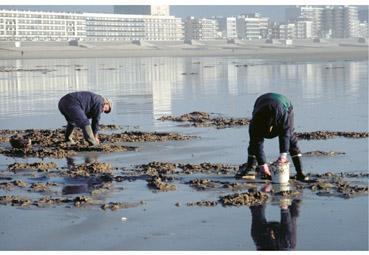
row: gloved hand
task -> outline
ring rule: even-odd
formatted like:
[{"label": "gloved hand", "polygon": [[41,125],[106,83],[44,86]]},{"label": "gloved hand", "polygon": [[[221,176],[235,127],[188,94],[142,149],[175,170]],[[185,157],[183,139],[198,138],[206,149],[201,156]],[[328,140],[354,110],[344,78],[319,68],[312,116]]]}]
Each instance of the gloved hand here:
[{"label": "gloved hand", "polygon": [[260,166],[261,173],[265,174],[267,176],[271,176],[271,172],[268,165],[266,164]]},{"label": "gloved hand", "polygon": [[276,164],[283,164],[288,162],[287,154],[285,153],[281,153],[279,157],[276,162],[278,163]]}]

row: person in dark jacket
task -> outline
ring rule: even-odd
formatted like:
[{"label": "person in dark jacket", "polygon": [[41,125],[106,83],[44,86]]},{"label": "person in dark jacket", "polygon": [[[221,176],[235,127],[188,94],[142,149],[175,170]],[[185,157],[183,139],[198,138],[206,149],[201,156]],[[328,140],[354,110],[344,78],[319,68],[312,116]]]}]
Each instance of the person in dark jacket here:
[{"label": "person in dark jacket", "polygon": [[256,205],[250,206],[251,216],[252,216],[251,233],[252,238],[256,246],[257,250],[294,250],[296,247],[296,235],[297,231],[296,226],[297,217],[299,216],[299,208],[300,200],[294,199],[290,205],[285,205],[281,203],[280,208],[280,222],[274,221],[267,221],[265,214],[265,205]]},{"label": "person in dark jacket", "polygon": [[[99,144],[98,132],[99,128],[99,123],[102,112],[107,113],[111,112],[112,105],[110,101],[100,95],[87,91],[83,91],[77,92],[70,93],[62,97],[59,102],[58,107],[60,111],[64,116],[67,121],[67,126],[65,134],[65,141],[75,145],[75,142],[72,137],[73,137],[73,133],[74,127],[78,127],[82,129],[83,135],[85,140],[91,145],[95,145]],[[91,119],[91,124],[89,120],[89,119]]]},{"label": "person in dark jacket", "polygon": [[287,152],[289,152],[292,158],[293,163],[297,172],[296,179],[301,180],[305,180],[306,178],[303,172],[301,158],[301,153],[297,142],[297,138],[294,132],[294,115],[292,103],[283,95],[275,93],[268,93],[258,97],[255,103],[249,128],[249,134],[250,138],[248,150],[248,160],[246,164],[241,165],[239,171],[236,175],[237,178],[241,178],[251,172],[257,172],[257,165],[260,166],[261,173],[270,178],[271,174],[269,167],[266,163],[266,159],[263,148],[264,138],[270,139],[278,136],[279,140],[279,145],[280,155],[276,163],[282,164],[288,162],[287,156]]}]

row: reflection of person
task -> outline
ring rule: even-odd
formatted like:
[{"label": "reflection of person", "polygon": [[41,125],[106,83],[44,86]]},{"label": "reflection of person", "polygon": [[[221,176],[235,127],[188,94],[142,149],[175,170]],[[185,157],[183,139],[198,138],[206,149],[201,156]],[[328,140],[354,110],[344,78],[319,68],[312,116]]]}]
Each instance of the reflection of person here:
[{"label": "reflection of person", "polygon": [[[79,127],[82,129],[85,140],[91,145],[95,145],[99,144],[98,134],[99,123],[101,112],[108,113],[111,111],[112,106],[111,102],[107,99],[101,96],[91,92],[85,91],[77,92],[70,93],[62,97],[59,102],[58,106],[60,111],[64,116],[68,123],[65,134],[65,138],[66,142],[73,144],[75,143],[72,137],[74,127]],[[93,119],[91,125],[89,119]]]},{"label": "reflection of person", "polygon": [[301,153],[297,143],[297,138],[294,132],[294,116],[293,107],[289,99],[282,95],[275,93],[269,93],[259,96],[255,102],[249,129],[249,134],[250,138],[248,150],[248,162],[240,166],[240,170],[235,177],[243,177],[251,172],[255,172],[258,164],[262,173],[270,178],[271,173],[268,166],[266,163],[266,159],[263,148],[264,138],[270,139],[279,136],[279,143],[280,155],[276,163],[282,164],[288,162],[287,155],[288,151],[290,154],[297,173],[296,178],[299,180],[305,180],[305,176],[303,172],[301,158]]},{"label": "reflection of person", "polygon": [[252,217],[251,234],[252,237],[256,246],[257,250],[290,250],[295,249],[296,245],[296,220],[299,215],[299,206],[300,200],[293,200],[290,206],[281,204],[281,218],[280,222],[272,221],[268,222],[265,217],[265,205],[258,205],[250,207]]}]

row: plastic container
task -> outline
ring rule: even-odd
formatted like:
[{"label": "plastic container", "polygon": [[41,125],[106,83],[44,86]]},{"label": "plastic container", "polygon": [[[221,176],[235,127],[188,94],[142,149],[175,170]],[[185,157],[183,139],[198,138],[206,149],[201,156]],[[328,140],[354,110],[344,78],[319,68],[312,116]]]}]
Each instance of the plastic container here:
[{"label": "plastic container", "polygon": [[290,173],[289,168],[289,162],[282,164],[275,164],[273,168],[272,175],[272,181],[273,183],[282,184],[288,184],[289,180]]}]

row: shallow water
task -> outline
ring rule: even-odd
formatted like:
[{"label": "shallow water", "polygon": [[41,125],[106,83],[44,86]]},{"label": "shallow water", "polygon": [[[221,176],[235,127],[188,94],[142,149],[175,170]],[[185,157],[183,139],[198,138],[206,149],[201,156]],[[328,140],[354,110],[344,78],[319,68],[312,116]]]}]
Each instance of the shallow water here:
[{"label": "shallow water", "polygon": [[[65,121],[57,108],[57,101],[66,93],[77,90],[90,90],[111,98],[113,102],[112,114],[102,116],[102,123],[123,125],[125,129],[137,129],[147,131],[175,131],[202,137],[191,141],[140,144],[141,150],[136,152],[95,155],[100,161],[109,162],[118,167],[146,163],[154,160],[183,163],[218,162],[237,164],[244,162],[247,156],[248,132],[247,127],[218,130],[213,128],[182,128],[171,122],[163,122],[154,120],[164,114],[178,115],[193,111],[201,111],[217,113],[232,117],[250,117],[256,96],[270,91],[282,93],[291,99],[295,110],[295,125],[297,131],[331,130],[336,131],[368,131],[368,62],[339,61],[335,62],[288,62],[247,59],[223,58],[186,58],[167,57],[161,58],[91,59],[23,60],[0,61],[0,65],[26,69],[49,69],[53,71],[0,72],[0,129],[55,128],[64,125]],[[25,210],[1,206],[0,215],[4,220],[0,221],[0,249],[39,249],[152,250],[256,250],[251,234],[251,213],[248,207],[234,208],[208,208],[186,207],[186,203],[204,199],[215,200],[219,194],[212,192],[196,192],[186,185],[177,184],[177,192],[155,193],[148,190],[145,182],[138,181],[131,183],[122,182],[123,190],[108,195],[107,200],[118,201],[146,201],[145,206],[112,212],[105,212],[99,209],[60,208]],[[364,197],[348,199],[320,197],[305,191],[297,220],[297,241],[296,250],[368,250],[368,198]],[[305,172],[315,172],[368,171],[368,139],[337,138],[328,140],[299,142],[302,151],[322,150],[327,151],[342,151],[347,154],[333,157],[314,157],[304,158]],[[274,160],[278,155],[278,140],[266,140],[265,150],[268,161]],[[280,209],[276,203],[266,205],[266,216],[268,220],[279,221]],[[6,170],[7,165],[20,160],[0,156],[0,170]],[[78,164],[85,160],[83,156],[74,158]],[[121,216],[129,217],[127,222],[121,222]],[[173,205],[179,201],[183,206],[178,208]],[[67,164],[65,160],[60,160],[61,166]],[[44,238],[48,238],[48,243],[39,241]]]}]

